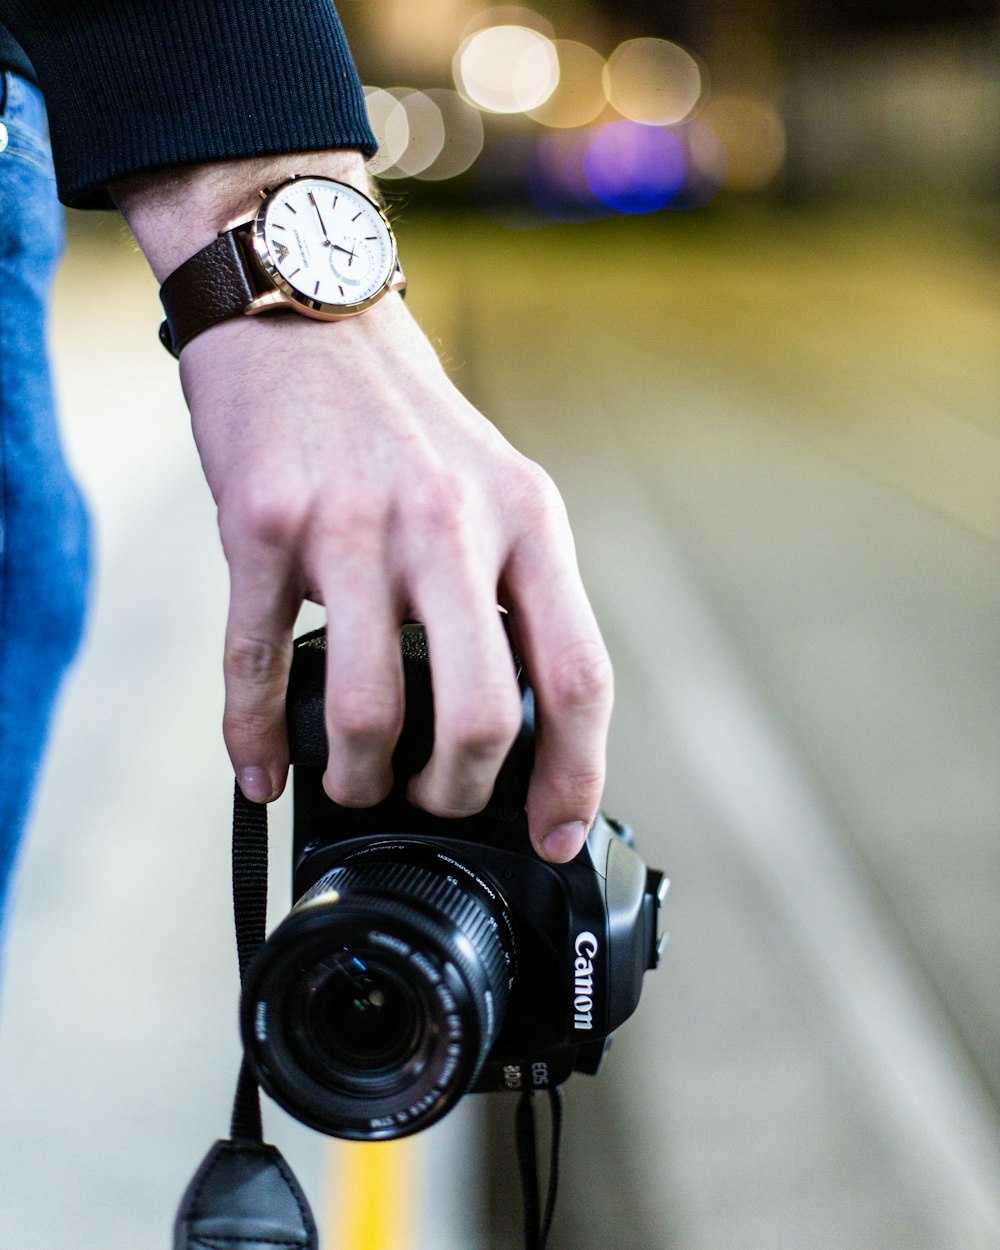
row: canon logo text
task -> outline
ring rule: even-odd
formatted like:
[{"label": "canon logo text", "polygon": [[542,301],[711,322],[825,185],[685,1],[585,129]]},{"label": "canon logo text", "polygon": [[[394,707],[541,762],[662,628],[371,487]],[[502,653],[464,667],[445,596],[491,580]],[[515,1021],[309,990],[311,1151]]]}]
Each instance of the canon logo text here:
[{"label": "canon logo text", "polygon": [[598,948],[598,941],[593,933],[585,931],[578,935],[575,942],[576,957],[574,963],[574,1027],[578,1030],[591,1030],[593,1026],[593,985],[594,961]]}]

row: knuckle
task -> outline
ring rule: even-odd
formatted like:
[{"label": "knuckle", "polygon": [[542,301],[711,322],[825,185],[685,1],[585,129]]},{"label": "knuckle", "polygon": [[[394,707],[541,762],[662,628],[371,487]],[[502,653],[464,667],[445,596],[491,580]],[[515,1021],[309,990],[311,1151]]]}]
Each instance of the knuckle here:
[{"label": "knuckle", "polygon": [[450,819],[466,817],[481,811],[487,805],[493,786],[492,777],[482,773],[477,777],[446,775],[432,765],[429,774],[422,775],[411,792],[410,799],[430,814]]},{"label": "knuckle", "polygon": [[358,489],[347,499],[332,500],[326,503],[317,521],[318,528],[324,537],[350,545],[353,549],[366,548],[379,539],[388,527],[388,512],[385,498],[375,493],[366,493]]},{"label": "knuckle", "polygon": [[307,517],[304,492],[275,477],[252,476],[242,480],[238,500],[220,509],[220,530],[225,541],[236,542],[251,540],[269,546],[285,546],[294,540],[301,532]]},{"label": "knuckle", "polygon": [[287,665],[286,649],[269,640],[235,636],[228,638],[225,647],[223,664],[225,675],[230,681],[258,688],[267,686],[283,680]]},{"label": "knuckle", "polygon": [[464,756],[474,760],[489,760],[510,747],[520,727],[521,720],[519,707],[508,689],[486,688],[470,695],[466,705],[451,727],[448,736],[455,749]]},{"label": "knuckle", "polygon": [[551,527],[561,527],[567,523],[565,505],[557,486],[546,470],[533,461],[523,459],[516,476],[519,483],[520,507],[523,513],[530,518],[534,526]]},{"label": "knuckle", "polygon": [[547,781],[553,792],[558,795],[568,810],[591,812],[599,799],[603,788],[605,778],[603,768],[588,768],[576,769],[568,767],[557,768],[547,774]]},{"label": "knuckle", "polygon": [[551,476],[540,464],[525,457],[521,457],[516,472],[516,479],[521,483],[521,488],[527,496],[546,499],[559,498],[559,493]]},{"label": "knuckle", "polygon": [[386,797],[391,786],[391,778],[380,784],[348,777],[338,777],[327,773],[323,782],[326,793],[335,803],[348,808],[365,808],[373,806]]},{"label": "knuckle", "polygon": [[429,814],[448,819],[459,819],[471,816],[476,814],[484,809],[489,799],[489,793],[484,796],[475,797],[469,796],[443,798],[429,801],[426,808]]},{"label": "knuckle", "polygon": [[461,532],[468,514],[469,502],[469,489],[457,474],[439,473],[423,483],[415,493],[413,502],[419,524],[426,531],[435,536],[454,536]]},{"label": "knuckle", "polygon": [[223,733],[226,742],[238,744],[246,750],[269,744],[281,726],[282,722],[279,714],[270,714],[262,710],[236,707],[227,704],[223,718]]},{"label": "knuckle", "polygon": [[402,717],[402,704],[397,694],[384,686],[372,685],[345,684],[334,686],[328,697],[328,712],[331,726],[344,738],[361,742],[384,739],[398,735]]},{"label": "knuckle", "polygon": [[557,711],[588,710],[610,706],[613,693],[613,674],[610,659],[604,646],[600,642],[588,641],[578,643],[566,650],[550,671],[547,682],[550,705]]}]

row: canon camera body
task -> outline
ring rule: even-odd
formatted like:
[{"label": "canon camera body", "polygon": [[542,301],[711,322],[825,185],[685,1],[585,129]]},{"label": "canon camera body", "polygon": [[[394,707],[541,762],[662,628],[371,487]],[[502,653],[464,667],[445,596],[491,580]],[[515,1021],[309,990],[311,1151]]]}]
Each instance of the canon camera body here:
[{"label": "canon camera body", "polygon": [[645,971],[657,965],[661,943],[659,912],[668,882],[638,857],[627,827],[599,815],[580,854],[569,864],[555,865],[540,860],[529,842],[524,800],[533,757],[533,696],[521,678],[523,723],[485,811],[467,819],[438,819],[406,802],[406,781],[428,761],[433,743],[433,704],[425,635],[421,625],[406,625],[402,632],[406,701],[405,724],[393,759],[394,789],[384,801],[370,809],[347,809],[332,802],[321,788],[327,753],[324,719],[325,632],[297,639],[289,684],[288,717],[294,788],[293,908],[252,961],[244,987],[240,1022],[245,1050],[261,1086],[296,1118],[329,1135],[364,1140],[394,1138],[418,1131],[439,1119],[467,1092],[551,1088],[575,1071],[596,1073],[614,1030],[636,1010]]}]

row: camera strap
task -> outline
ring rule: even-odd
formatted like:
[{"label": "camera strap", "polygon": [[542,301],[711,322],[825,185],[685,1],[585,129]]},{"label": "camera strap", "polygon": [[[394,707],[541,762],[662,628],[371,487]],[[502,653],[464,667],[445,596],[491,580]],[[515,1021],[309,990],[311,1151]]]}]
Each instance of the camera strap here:
[{"label": "camera strap", "polygon": [[559,1152],[562,1122],[562,1092],[560,1086],[547,1090],[550,1112],[550,1133],[548,1185],[544,1209],[540,1206],[537,1148],[537,1135],[533,1100],[541,1095],[527,1088],[520,1094],[515,1121],[515,1138],[523,1201],[525,1250],[545,1250],[554,1214],[558,1185]]},{"label": "camera strap", "polygon": [[[277,1148],[263,1142],[259,1088],[244,1057],[239,1074],[228,1139],[217,1141],[205,1156],[183,1196],[174,1226],[174,1250],[290,1250],[319,1250],[318,1232],[311,1209],[298,1181]],[[236,785],[234,799],[232,858],[234,914],[241,985],[248,965],[265,939],[268,843],[266,806],[248,801]]]},{"label": "camera strap", "polygon": [[[246,800],[237,782],[234,788],[232,855],[232,883],[237,955],[241,988],[252,959],[265,941],[266,929],[268,855],[267,806]],[[231,1137],[238,1139],[263,1140],[259,1088],[244,1055],[241,1066],[231,1118]]]}]

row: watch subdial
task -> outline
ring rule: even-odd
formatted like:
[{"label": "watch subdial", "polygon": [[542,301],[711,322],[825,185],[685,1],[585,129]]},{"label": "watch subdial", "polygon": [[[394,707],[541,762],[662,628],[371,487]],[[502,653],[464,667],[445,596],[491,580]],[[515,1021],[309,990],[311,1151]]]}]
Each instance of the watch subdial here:
[{"label": "watch subdial", "polygon": [[340,284],[354,286],[366,284],[372,276],[375,264],[375,258],[366,240],[350,235],[339,235],[331,240],[328,252],[331,269]]}]

